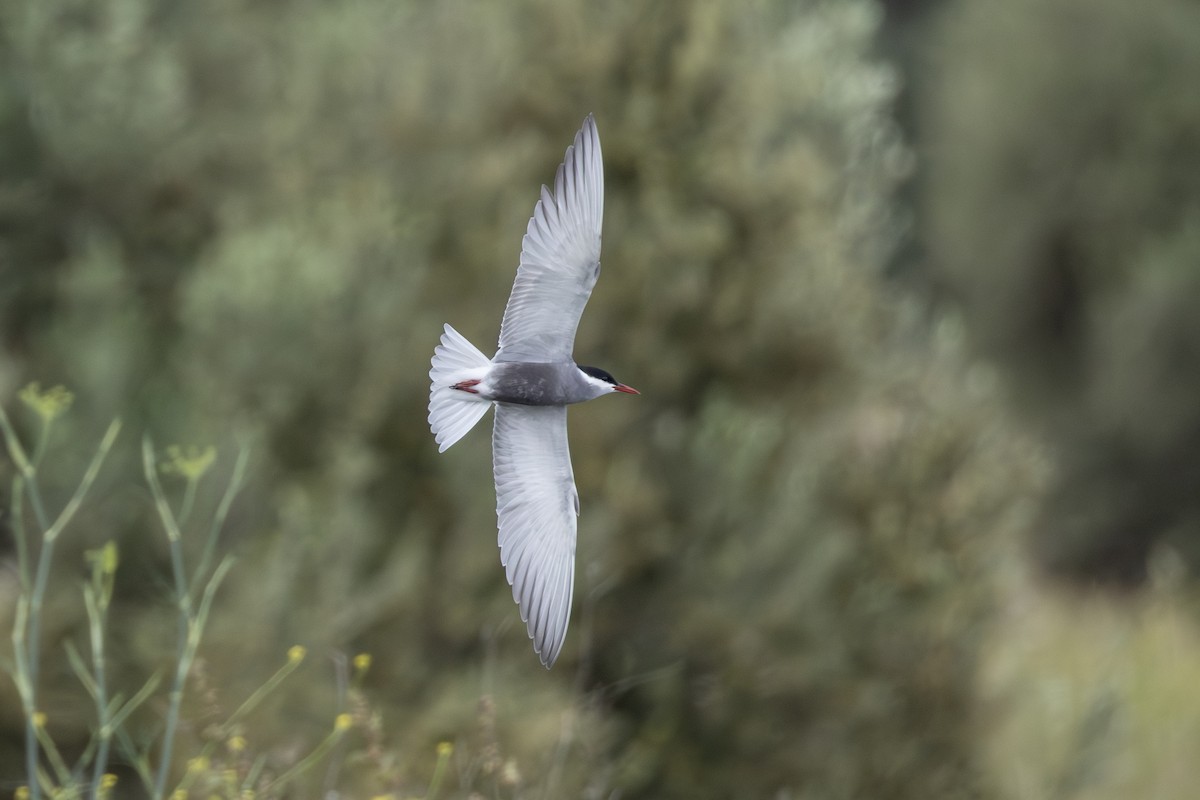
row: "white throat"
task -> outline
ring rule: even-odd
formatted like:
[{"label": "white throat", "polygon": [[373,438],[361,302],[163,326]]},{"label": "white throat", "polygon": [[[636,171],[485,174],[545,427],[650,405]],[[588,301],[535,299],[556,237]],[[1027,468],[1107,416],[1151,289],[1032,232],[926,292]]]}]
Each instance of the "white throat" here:
[{"label": "white throat", "polygon": [[597,397],[614,391],[615,387],[610,383],[587,373],[582,370],[578,370],[579,375],[583,380],[595,393]]}]

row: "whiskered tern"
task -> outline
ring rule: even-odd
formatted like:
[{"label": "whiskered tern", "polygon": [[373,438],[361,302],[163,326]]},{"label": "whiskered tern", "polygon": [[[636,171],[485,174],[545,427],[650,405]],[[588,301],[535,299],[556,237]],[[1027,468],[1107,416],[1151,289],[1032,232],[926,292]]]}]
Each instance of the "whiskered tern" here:
[{"label": "whiskered tern", "polygon": [[497,495],[498,543],[508,582],[540,661],[549,669],[561,652],[571,611],[579,502],[568,448],[566,406],[616,392],[639,394],[603,369],[575,364],[572,353],[578,322],[599,275],[603,205],[603,169],[600,143],[593,115],[588,115],[557,171],[552,192],[544,185],[523,239],[518,271],[502,320],[497,353],[490,359],[447,323],[430,368],[429,423],[441,453],[455,444],[494,406],[493,467]]}]

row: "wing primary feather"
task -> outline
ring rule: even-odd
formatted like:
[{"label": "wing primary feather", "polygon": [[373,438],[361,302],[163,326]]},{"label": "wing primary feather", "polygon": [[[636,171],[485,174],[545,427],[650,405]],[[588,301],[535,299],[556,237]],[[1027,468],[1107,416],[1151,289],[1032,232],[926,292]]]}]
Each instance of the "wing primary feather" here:
[{"label": "wing primary feather", "polygon": [[493,443],[501,558],[528,633],[543,664],[550,666],[558,656],[569,619],[577,518],[573,511],[576,492],[572,475],[566,432],[566,408],[559,406],[539,407],[517,406],[497,404]]},{"label": "wing primary feather", "polygon": [[603,164],[594,117],[589,115],[565,152],[564,159],[555,172],[552,189],[542,186],[524,237],[520,264],[502,324],[496,361],[552,361],[569,359],[580,317],[598,276],[603,205]]}]

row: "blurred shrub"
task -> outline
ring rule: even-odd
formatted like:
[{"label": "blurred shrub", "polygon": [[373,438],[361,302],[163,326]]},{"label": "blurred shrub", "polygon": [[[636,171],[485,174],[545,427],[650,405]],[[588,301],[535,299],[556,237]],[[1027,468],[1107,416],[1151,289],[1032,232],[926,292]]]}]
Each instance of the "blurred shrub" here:
[{"label": "blurred shrub", "polygon": [[1057,447],[1063,468],[1038,526],[1037,552],[1047,568],[1087,580],[1140,581],[1154,542],[1166,541],[1200,566],[1200,402],[1200,132],[1200,105],[1192,101],[1200,68],[1200,9],[1191,1],[1159,0],[1135,6],[1114,0],[994,5],[970,0],[950,6],[937,37],[923,101],[922,125],[930,158],[923,184],[926,244],[935,274],[959,303],[977,342],[1006,369],[1019,405]]},{"label": "blurred shrub", "polygon": [[[245,696],[265,664],[295,641],[322,655],[350,648],[375,654],[370,680],[385,694],[397,753],[426,752],[444,737],[464,740],[455,763],[463,792],[481,775],[517,794],[649,797],[963,797],[982,791],[971,735],[975,643],[991,606],[988,564],[1025,515],[1038,464],[998,411],[990,374],[968,363],[954,322],[929,330],[921,311],[878,282],[898,232],[890,195],[912,164],[887,115],[897,78],[870,56],[879,16],[872,2],[606,5],[527,0],[513,4],[277,3],[52,0],[4,7],[3,152],[27,152],[22,180],[0,197],[0,223],[12,234],[0,264],[16,277],[0,282],[0,391],[30,377],[67,382],[88,402],[94,426],[119,411],[163,441],[255,440],[256,463],[228,528],[242,564],[231,572],[209,625],[208,682],[222,698]],[[637,401],[598,403],[572,412],[575,471],[583,499],[576,622],[560,665],[549,676],[536,667],[496,560],[488,438],[480,431],[439,459],[424,424],[427,360],[445,319],[484,348],[494,338],[535,194],[586,112],[597,113],[606,159],[605,273],[581,327],[576,352],[645,391]],[[113,604],[127,656],[141,665],[161,660],[170,620],[153,591],[166,554],[147,539],[146,497],[114,481],[93,534],[144,541]],[[254,735],[289,753],[339,702],[322,675],[298,703],[277,702]]]},{"label": "blurred shrub", "polygon": [[1011,583],[1014,600],[984,643],[981,700],[990,720],[981,741],[996,785],[1005,797],[1108,798],[1148,797],[1183,800],[1194,796],[1196,769],[1192,755],[1200,744],[1200,700],[1193,677],[1200,666],[1200,639],[1195,626],[1196,594],[1177,585],[1185,566],[1178,559],[1155,556],[1150,567],[1153,590],[1134,597],[1098,593],[1084,597],[1035,583],[1024,573]]}]

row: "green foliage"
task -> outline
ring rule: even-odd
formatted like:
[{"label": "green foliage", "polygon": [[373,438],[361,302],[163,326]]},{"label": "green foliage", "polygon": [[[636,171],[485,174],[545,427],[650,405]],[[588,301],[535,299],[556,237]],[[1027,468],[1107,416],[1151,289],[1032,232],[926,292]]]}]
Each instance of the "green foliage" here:
[{"label": "green foliage", "polygon": [[[1095,798],[1102,800],[1131,797],[1186,798],[1194,794],[1196,772],[1192,755],[1200,744],[1200,697],[1195,690],[1194,672],[1200,667],[1200,645],[1195,624],[1196,593],[1177,584],[1185,566],[1176,559],[1166,571],[1160,555],[1151,566],[1153,589],[1135,598],[1095,594],[1079,597],[1038,586],[1025,575],[1017,575],[1012,589],[1019,597],[984,642],[980,698],[990,713],[981,743],[997,786],[1005,797]],[[1174,580],[1163,581],[1163,572],[1176,572]]]},{"label": "green foliage", "polygon": [[[87,554],[92,578],[83,585],[90,659],[85,659],[71,641],[65,642],[65,658],[95,707],[89,739],[73,761],[54,736],[59,720],[51,718],[42,686],[55,670],[43,668],[41,640],[50,570],[59,537],[82,505],[118,435],[120,423],[112,423],[76,491],[51,524],[43,502],[38,470],[54,422],[70,404],[71,394],[60,386],[44,392],[31,383],[20,396],[41,421],[32,457],[28,454],[5,411],[0,406],[0,432],[19,474],[14,480],[14,532],[19,582],[11,634],[13,650],[9,671],[19,697],[25,732],[25,783],[17,788],[17,798],[111,797],[124,768],[140,779],[147,797],[187,798],[189,791],[221,792],[230,797],[277,798],[337,752],[348,731],[359,726],[378,739],[380,732],[360,687],[371,658],[363,653],[354,659],[355,681],[342,698],[349,708],[336,715],[331,731],[305,755],[293,753],[288,761],[268,764],[265,754],[253,759],[242,732],[245,719],[301,665],[307,652],[301,645],[289,648],[287,662],[227,716],[214,706],[209,690],[207,715],[219,716],[188,742],[197,749],[180,776],[175,774],[173,756],[180,731],[183,700],[190,678],[203,683],[204,670],[196,656],[218,588],[233,565],[229,556],[210,569],[214,545],[242,479],[246,462],[244,450],[209,526],[203,558],[190,575],[184,569],[182,531],[190,516],[197,483],[215,458],[213,451],[170,447],[162,472],[182,475],[188,483],[177,515],[163,490],[150,440],[143,440],[143,466],[171,553],[178,624],[173,676],[166,693],[165,720],[152,722],[148,738],[133,716],[158,693],[161,673],[150,675],[130,697],[111,688],[108,644],[111,609],[119,559],[117,546],[111,540]],[[440,752],[433,787],[440,784],[447,758]],[[27,525],[21,511],[27,497],[35,518]],[[212,756],[219,745],[228,752],[214,764]],[[336,782],[336,772],[327,771],[326,785]]]},{"label": "green foliage", "polygon": [[[881,12],[870,0],[680,4],[315,2],[20,0],[0,5],[0,162],[8,179],[0,187],[0,398],[32,380],[69,383],[78,399],[56,425],[41,491],[57,508],[70,500],[90,442],[113,416],[157,441],[253,443],[254,458],[235,466],[199,447],[149,455],[116,445],[89,495],[88,521],[59,540],[46,588],[39,708],[68,763],[94,742],[79,675],[95,675],[94,615],[107,613],[104,663],[111,696],[133,697],[150,674],[181,690],[126,719],[133,754],[175,726],[172,757],[132,767],[132,783],[231,796],[249,788],[309,798],[337,785],[353,796],[952,798],[1017,794],[997,773],[1036,711],[1021,707],[992,739],[978,678],[1004,659],[994,610],[1021,602],[1011,583],[1012,546],[1038,512],[1064,554],[1136,505],[1114,489],[1116,443],[1143,464],[1184,467],[1197,394],[1189,354],[1196,245],[1191,105],[1174,102],[1193,57],[1190,6],[1156,0],[1148,13],[1105,1],[1093,16],[1076,4],[954,5],[938,37],[942,78],[925,85],[931,170],[918,175],[937,274],[962,299],[961,316],[936,314],[880,277],[903,228],[893,195],[916,161],[890,119],[899,77],[872,54]],[[495,335],[535,195],[587,111],[598,118],[606,162],[605,270],[580,329],[576,351],[644,392],[571,410],[574,468],[582,499],[575,621],[558,667],[538,669],[497,564],[488,438],[482,429],[440,457],[425,426],[428,359],[445,320],[483,346]],[[1074,443],[1098,442],[1097,472],[1067,469],[1054,505],[1040,506],[1048,459],[1001,407],[1013,376],[1023,405],[1072,466]],[[121,557],[116,578],[92,577],[89,602],[77,603],[78,565],[114,540]],[[1162,530],[1186,528],[1187,469],[1161,486]],[[276,689],[279,655],[300,642],[310,656]],[[0,777],[24,773],[22,751],[0,743]],[[206,580],[229,552],[239,559],[204,605]],[[973,361],[967,335],[988,344],[1000,374]],[[237,503],[213,477],[246,469]],[[1076,18],[1111,47],[1082,52]],[[207,608],[202,642],[180,639]],[[1090,514],[1071,531],[1057,523],[1082,506]],[[374,667],[345,664],[352,652],[373,653]]]},{"label": "green foliage", "polygon": [[1200,105],[1191,101],[1200,69],[1200,8],[1185,0],[1156,0],[1136,6],[1114,0],[992,4],[970,1],[951,5],[933,46],[937,54],[922,105],[930,159],[924,194],[931,267],[958,299],[976,339],[1009,373],[1018,403],[1058,449],[1064,467],[1038,527],[1037,549],[1046,566],[1088,580],[1141,581],[1155,542],[1167,543],[1200,565],[1200,513],[1195,488],[1200,480],[1200,278]]},{"label": "green foliage", "polygon": [[[119,423],[113,422],[73,495],[51,522],[37,475],[55,420],[71,405],[71,394],[59,385],[43,393],[35,382],[26,387],[19,396],[40,422],[32,455],[22,445],[7,414],[0,407],[0,432],[16,470],[12,483],[18,587],[10,637],[13,647],[11,674],[19,697],[24,725],[25,768],[33,800],[39,800],[42,780],[39,752],[44,751],[55,773],[44,782],[63,784],[71,779],[62,756],[45,733],[46,714],[39,702],[43,617],[50,571],[57,540],[79,509],[119,431]],[[90,593],[84,592],[93,621],[102,616],[110,597],[102,558],[94,572]],[[127,713],[128,706],[122,706],[118,699],[110,709],[104,692],[102,671],[84,681],[95,692],[103,726],[111,713]],[[36,550],[24,531],[23,503],[28,498],[38,539]],[[104,767],[102,762],[96,772],[97,786]],[[101,757],[106,756],[104,741],[100,743]]]}]

